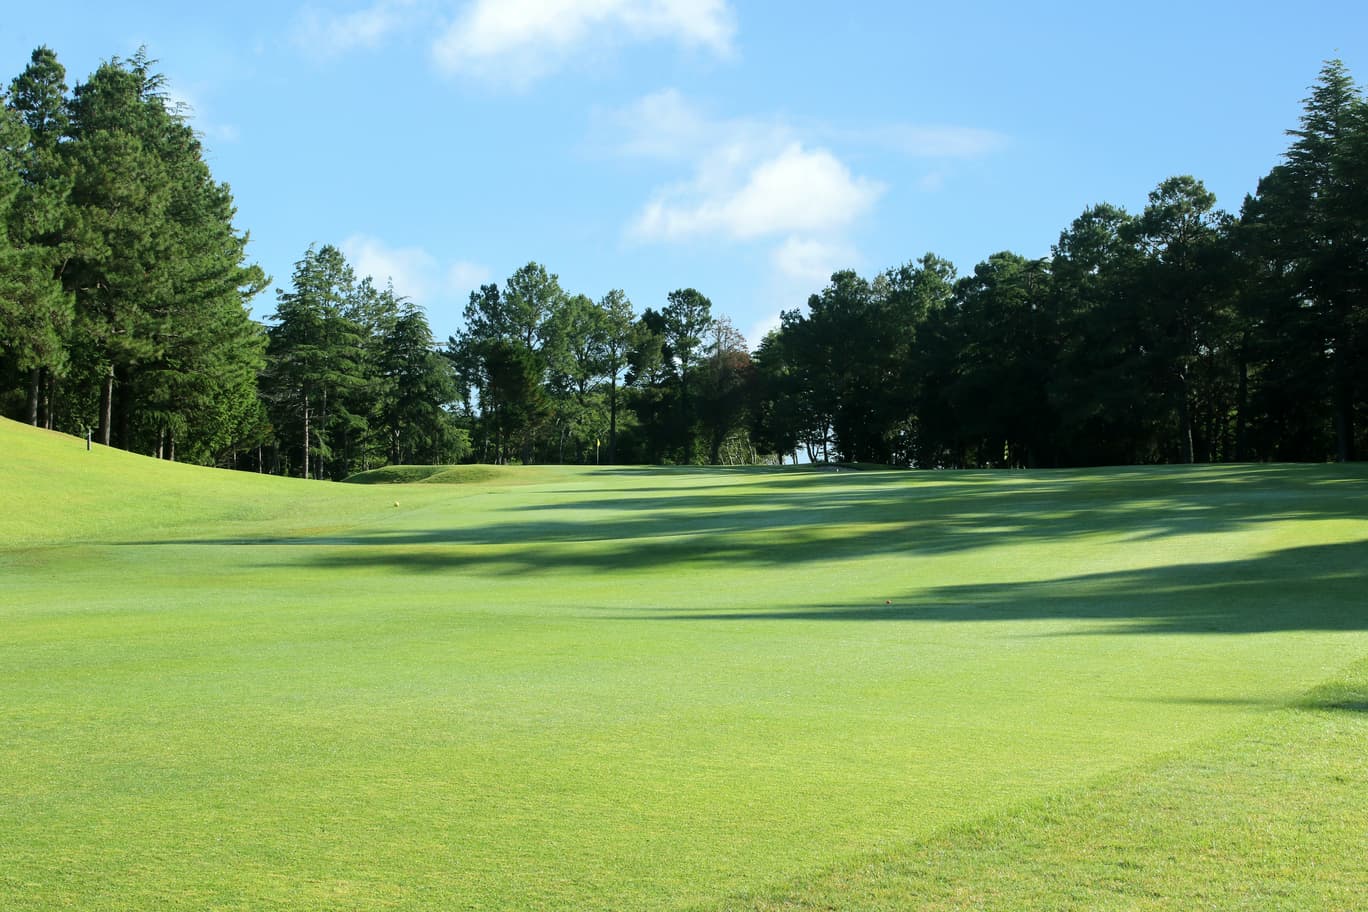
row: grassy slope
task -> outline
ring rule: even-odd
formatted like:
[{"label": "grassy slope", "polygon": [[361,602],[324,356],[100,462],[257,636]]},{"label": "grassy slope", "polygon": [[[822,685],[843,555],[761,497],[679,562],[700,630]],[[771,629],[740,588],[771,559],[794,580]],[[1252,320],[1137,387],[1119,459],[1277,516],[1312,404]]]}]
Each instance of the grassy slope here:
[{"label": "grassy slope", "polygon": [[[1319,862],[1352,890],[1366,801],[1326,776],[1361,781],[1362,700],[1300,710],[1306,692],[1368,654],[1363,588],[1368,560],[1368,478],[1360,467],[1200,468],[1021,474],[786,473],[541,469],[534,483],[350,487],[236,475],[157,463],[0,422],[0,470],[8,480],[0,552],[0,908],[638,908],[778,905],[904,907],[920,896],[950,908],[1092,905],[1141,825],[1172,871],[1149,879],[1143,845],[1121,882],[1159,908],[1201,888],[1214,906],[1240,907],[1242,885],[1217,870],[1245,846],[1273,871],[1297,867],[1300,826],[1314,826],[1327,848]],[[1265,830],[1204,855],[1200,820],[1247,819],[1277,793],[1300,796],[1306,819],[1274,815]],[[1079,851],[1109,833],[1102,851]]]},{"label": "grassy slope", "polygon": [[1247,728],[1071,792],[951,829],[898,852],[843,863],[762,897],[735,901],[727,909],[776,910],[840,909],[863,912],[917,908],[929,910],[1112,910],[1241,909],[1253,912],[1362,909],[1368,894],[1368,820],[1363,785],[1368,776],[1368,664],[1362,662],[1341,679],[1317,689],[1297,705],[1277,708]]}]

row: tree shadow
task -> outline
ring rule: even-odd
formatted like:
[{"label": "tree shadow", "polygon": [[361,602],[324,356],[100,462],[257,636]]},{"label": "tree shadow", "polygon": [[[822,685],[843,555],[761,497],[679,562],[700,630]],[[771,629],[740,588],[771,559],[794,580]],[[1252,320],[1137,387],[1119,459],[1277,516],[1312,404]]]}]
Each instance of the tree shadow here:
[{"label": "tree shadow", "polygon": [[[310,549],[303,562],[325,568],[380,566],[421,573],[475,570],[485,574],[555,574],[568,570],[611,572],[678,567],[782,567],[814,562],[858,561],[877,555],[933,556],[1010,544],[1063,543],[1092,537],[1144,541],[1183,535],[1216,535],[1285,520],[1358,518],[1368,515],[1368,470],[1335,466],[1212,466],[1041,472],[870,472],[824,473],[766,472],[754,469],[605,469],[604,475],[630,473],[647,486],[611,484],[541,492],[542,502],[517,501],[501,507],[494,491],[476,515],[453,510],[441,523],[420,529],[372,526],[323,535],[188,538],[124,542],[128,545],[187,545],[284,546]],[[661,472],[707,477],[704,487],[656,485]],[[860,606],[814,606],[813,612],[834,611],[843,619],[857,619]],[[958,596],[988,607],[1001,600],[988,590]],[[898,607],[892,612],[937,610],[920,595],[917,604]],[[1112,579],[1112,587],[1155,585],[1155,580]],[[1202,563],[1185,572],[1192,576],[1219,572]],[[1105,585],[1103,580],[1076,578],[1072,586]],[[1012,586],[1013,598],[1028,597],[1031,587]],[[889,619],[889,613],[875,608],[867,619]]]},{"label": "tree shadow", "polygon": [[[1043,581],[933,587],[903,592],[891,605],[854,601],[766,611],[722,612],[671,612],[634,616],[641,619],[700,622],[772,621],[875,622],[1095,621],[1099,624],[1052,635],[1082,636],[1123,633],[1165,634],[1182,633],[1243,634],[1293,630],[1368,631],[1368,539],[1351,542],[1290,548],[1247,559],[1181,564],[1139,570],[1077,575]],[[1339,708],[1361,709],[1368,696],[1341,698]]]}]

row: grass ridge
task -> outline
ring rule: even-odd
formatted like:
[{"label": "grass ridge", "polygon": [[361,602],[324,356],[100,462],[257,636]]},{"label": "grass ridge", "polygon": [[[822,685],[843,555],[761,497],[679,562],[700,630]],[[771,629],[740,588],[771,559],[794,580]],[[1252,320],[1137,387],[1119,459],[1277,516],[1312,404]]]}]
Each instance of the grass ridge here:
[{"label": "grass ridge", "polygon": [[[1368,778],[1368,657],[1363,657],[1297,699],[1193,745],[1159,754],[1130,769],[1111,771],[1073,787],[946,827],[905,847],[864,854],[755,894],[734,897],[720,905],[698,906],[695,912],[800,912],[837,909],[858,912],[979,910],[1140,909],[1357,910],[1368,896],[1368,870],[1325,867],[1324,858],[1368,857],[1368,827],[1358,814],[1368,803],[1357,799],[1357,786]],[[1266,821],[1290,818],[1336,840],[1269,845]],[[1220,808],[1191,803],[1193,779],[1221,785],[1226,799],[1242,798],[1238,811],[1255,820],[1240,821]],[[1184,811],[1196,817],[1184,839],[1157,819]],[[1094,851],[1079,848],[1091,841]]]}]

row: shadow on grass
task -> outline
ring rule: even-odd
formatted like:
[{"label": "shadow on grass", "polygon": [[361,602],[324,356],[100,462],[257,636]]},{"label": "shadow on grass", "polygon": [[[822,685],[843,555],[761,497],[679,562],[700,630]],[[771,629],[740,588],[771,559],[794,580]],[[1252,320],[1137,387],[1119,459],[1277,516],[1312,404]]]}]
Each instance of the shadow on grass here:
[{"label": "shadow on grass", "polygon": [[[125,542],[130,545],[179,544],[277,545],[318,548],[312,562],[322,566],[384,565],[422,573],[479,566],[484,573],[524,574],[572,569],[607,572],[686,565],[783,566],[815,561],[859,560],[879,554],[938,555],[1002,545],[1059,542],[1095,535],[1141,542],[1188,534],[1214,535],[1283,520],[1354,518],[1368,515],[1368,473],[1335,467],[1238,466],[1096,470],[1084,472],[930,472],[764,473],[753,470],[673,469],[667,473],[703,477],[701,484],[608,487],[539,492],[547,501],[500,506],[495,492],[476,515],[451,510],[448,521],[431,528],[361,528],[340,534]],[[660,478],[660,469],[610,469],[606,473],[634,473],[645,483]]]},{"label": "shadow on grass", "polygon": [[[856,601],[768,611],[730,612],[676,612],[635,615],[639,619],[698,622],[912,622],[1097,621],[1098,626],[1081,630],[1073,627],[1067,635],[1115,634],[1119,632],[1240,634],[1295,630],[1347,631],[1368,629],[1368,540],[1286,549],[1255,558],[1218,562],[1180,564],[1142,570],[1069,576],[1046,581],[925,588],[905,592],[890,605]],[[1360,708],[1368,696],[1340,698],[1341,708]]]},{"label": "shadow on grass", "polygon": [[[276,546],[292,550],[267,566],[298,565],[343,570],[376,566],[401,572],[525,576],[541,574],[658,572],[674,568],[789,567],[814,561],[839,566],[882,555],[922,556],[1101,537],[1106,546],[1189,535],[1192,549],[1214,536],[1286,520],[1359,519],[1368,515],[1368,470],[1357,466],[1226,466],[1046,472],[780,473],[678,469],[669,473],[701,477],[701,484],[601,487],[538,493],[546,502],[487,502],[480,514],[450,509],[449,523],[429,528],[369,528],[318,536],[191,539],[125,542],[135,546],[190,545]],[[660,613],[639,616],[678,621],[974,621],[1066,618],[1102,621],[1107,631],[1245,633],[1294,629],[1350,630],[1368,628],[1368,541],[1357,541],[1280,550],[1257,558],[1177,564],[1137,571],[1068,575],[1042,582],[935,587],[911,578],[903,593],[867,593],[845,603],[746,613]],[[661,470],[615,469],[650,485]],[[1067,573],[1068,558],[1053,561]]]}]

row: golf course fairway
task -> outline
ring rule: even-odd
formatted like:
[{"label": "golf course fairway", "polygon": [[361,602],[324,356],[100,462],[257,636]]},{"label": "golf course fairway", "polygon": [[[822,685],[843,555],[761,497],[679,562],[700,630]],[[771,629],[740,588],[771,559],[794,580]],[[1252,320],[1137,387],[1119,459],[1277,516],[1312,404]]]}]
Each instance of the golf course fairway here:
[{"label": "golf course fairway", "polygon": [[426,483],[349,485],[276,478],[165,463],[0,420],[0,909],[227,910],[1066,909],[1352,909],[1368,903],[1368,466],[1195,466],[1013,472],[932,472],[534,466],[432,476]]}]

